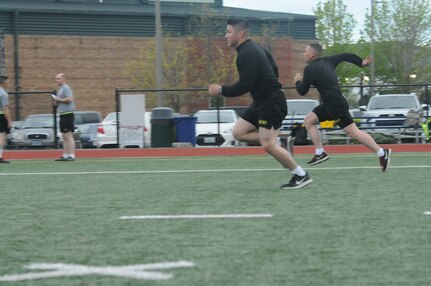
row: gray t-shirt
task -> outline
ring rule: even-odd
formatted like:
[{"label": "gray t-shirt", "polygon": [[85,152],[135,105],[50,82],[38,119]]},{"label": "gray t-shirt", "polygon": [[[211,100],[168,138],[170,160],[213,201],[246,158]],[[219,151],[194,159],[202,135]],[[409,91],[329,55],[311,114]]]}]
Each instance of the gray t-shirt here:
[{"label": "gray t-shirt", "polygon": [[8,93],[3,89],[5,88],[0,87],[0,112],[3,113],[3,107],[9,105],[9,98]]},{"label": "gray t-shirt", "polygon": [[[58,98],[63,99],[69,97],[73,98],[73,94],[72,90],[69,85],[65,84],[63,84],[58,91],[57,96]],[[58,103],[58,107],[57,110],[59,113],[66,112],[70,112],[75,110],[75,103],[73,100],[72,102],[66,103]]]}]

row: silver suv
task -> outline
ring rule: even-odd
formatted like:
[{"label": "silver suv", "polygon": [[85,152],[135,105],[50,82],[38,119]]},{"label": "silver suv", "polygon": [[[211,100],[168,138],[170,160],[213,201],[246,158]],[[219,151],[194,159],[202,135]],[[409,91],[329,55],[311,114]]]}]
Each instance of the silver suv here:
[{"label": "silver suv", "polygon": [[290,127],[296,122],[303,123],[305,116],[310,112],[317,106],[319,105],[319,101],[312,99],[287,99],[286,102],[288,110],[288,113],[282,123],[282,130],[290,130]]},{"label": "silver suv", "polygon": [[372,117],[367,119],[370,127],[399,126],[403,126],[404,124],[407,113],[411,110],[422,112],[425,105],[421,105],[415,93],[410,94],[379,94],[372,97],[367,106],[361,106],[360,109],[363,113],[362,117]]}]

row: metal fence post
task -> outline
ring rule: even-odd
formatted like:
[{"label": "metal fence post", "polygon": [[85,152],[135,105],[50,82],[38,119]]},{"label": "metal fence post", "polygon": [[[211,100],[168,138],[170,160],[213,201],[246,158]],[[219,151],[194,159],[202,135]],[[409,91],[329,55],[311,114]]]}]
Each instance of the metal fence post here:
[{"label": "metal fence post", "polygon": [[115,91],[116,110],[116,122],[117,120],[116,129],[116,134],[117,144],[117,148],[119,148],[120,144],[120,131],[119,133],[120,127],[120,121],[119,117],[120,107],[120,93],[118,88],[116,88]]},{"label": "metal fence post", "polygon": [[430,85],[428,84],[426,85],[425,86],[425,104],[427,104],[426,115],[428,119],[429,116],[429,103],[430,105],[429,96],[429,87]]}]

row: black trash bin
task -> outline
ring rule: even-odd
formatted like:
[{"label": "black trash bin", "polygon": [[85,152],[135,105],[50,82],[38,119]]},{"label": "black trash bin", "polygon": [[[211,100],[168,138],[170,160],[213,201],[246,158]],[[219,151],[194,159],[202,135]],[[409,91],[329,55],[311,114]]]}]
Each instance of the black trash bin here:
[{"label": "black trash bin", "polygon": [[171,108],[162,107],[159,107],[152,109],[151,124],[151,147],[172,147],[174,136],[174,125],[173,112]]}]

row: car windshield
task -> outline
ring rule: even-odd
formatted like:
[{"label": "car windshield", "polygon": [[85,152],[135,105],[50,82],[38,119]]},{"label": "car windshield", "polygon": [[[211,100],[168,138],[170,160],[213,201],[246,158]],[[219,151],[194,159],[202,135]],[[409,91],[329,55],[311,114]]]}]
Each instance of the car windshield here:
[{"label": "car windshield", "polygon": [[412,96],[386,96],[384,97],[373,97],[370,103],[370,105],[369,109],[415,109],[419,108],[416,102]]},{"label": "car windshield", "polygon": [[[196,123],[217,123],[218,119],[217,112],[199,112],[194,115],[198,118],[197,119]],[[225,112],[221,111],[220,114],[220,123],[230,123],[235,122],[235,117],[233,113],[231,112]]]},{"label": "car windshield", "polygon": [[287,104],[288,108],[288,114],[289,116],[302,115],[306,115],[311,111],[313,110],[316,105],[314,102],[307,102],[303,101],[299,102],[289,102],[288,100]]},{"label": "car windshield", "polygon": [[21,129],[21,126],[23,122],[24,121],[13,121],[12,124],[13,128],[19,129],[20,127]]},{"label": "car windshield", "polygon": [[117,118],[116,113],[111,113],[109,114],[108,114],[104,120],[105,121],[115,121]]},{"label": "car windshield", "polygon": [[93,124],[86,124],[82,125],[79,125],[78,127],[78,131],[83,134],[90,133],[97,131],[97,126],[99,125]]},{"label": "car windshield", "polygon": [[[103,121],[116,121],[117,119],[117,115],[114,111],[113,113],[109,113],[104,119]],[[151,112],[145,112],[145,116],[144,121],[145,122],[149,124],[151,121]],[[121,114],[121,112],[118,113]]]},{"label": "car windshield", "polygon": [[33,117],[28,117],[22,124],[20,128],[22,129],[39,128],[53,128],[54,124],[53,125],[54,121],[52,117],[53,116],[31,116]]}]

